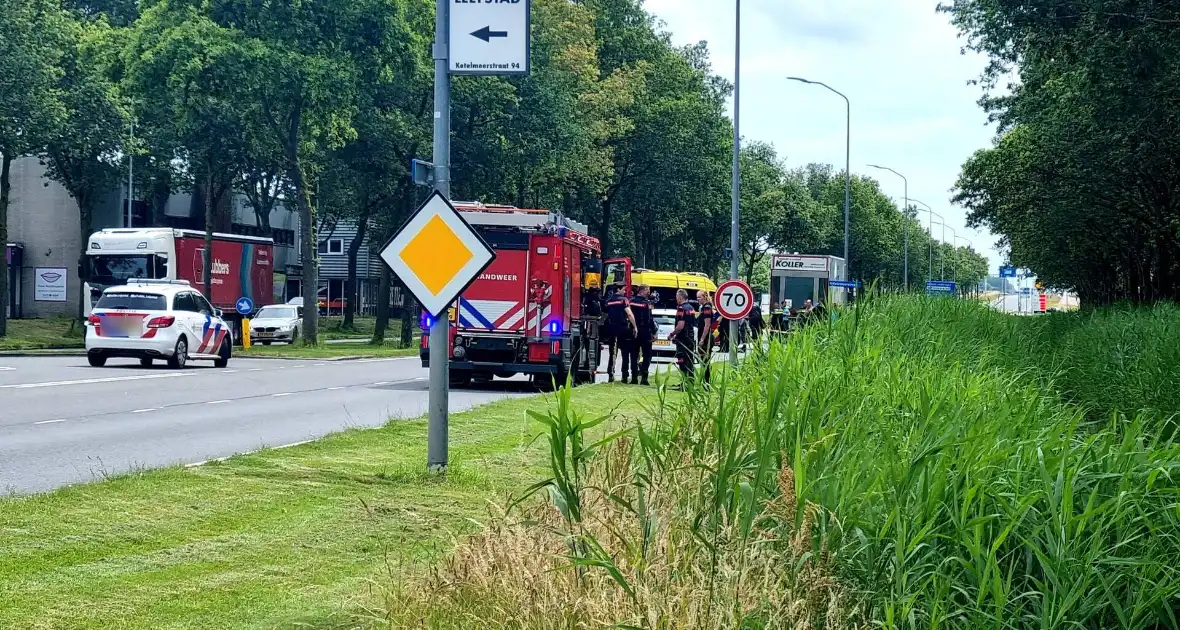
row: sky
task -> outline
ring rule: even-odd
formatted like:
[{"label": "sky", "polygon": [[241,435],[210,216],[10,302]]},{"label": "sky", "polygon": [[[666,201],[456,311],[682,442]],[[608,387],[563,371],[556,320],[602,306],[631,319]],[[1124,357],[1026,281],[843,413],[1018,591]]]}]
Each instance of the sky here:
[{"label": "sky", "polygon": [[[951,191],[963,162],[977,150],[991,146],[995,130],[978,104],[982,88],[967,83],[981,74],[987,59],[975,53],[960,54],[964,43],[946,14],[936,13],[937,0],[746,0],[742,2],[741,133],[744,139],[772,143],[790,168],[813,162],[833,164],[841,171],[845,161],[845,101],[821,87],[787,81],[789,75],[823,82],[846,94],[851,103],[851,171],[877,178],[883,190],[901,206],[904,182],[893,174],[868,168],[868,163],[891,167],[909,179],[909,197],[926,203],[946,219],[948,243],[953,230],[991,260],[992,274],[1000,260],[990,233],[965,227],[965,209],[950,204]],[[734,0],[646,0],[647,9],[661,19],[676,45],[708,41],[715,72],[731,80],[734,76]],[[944,230],[934,221],[934,234],[940,238]],[[925,225],[930,216],[923,210],[918,216]]]}]

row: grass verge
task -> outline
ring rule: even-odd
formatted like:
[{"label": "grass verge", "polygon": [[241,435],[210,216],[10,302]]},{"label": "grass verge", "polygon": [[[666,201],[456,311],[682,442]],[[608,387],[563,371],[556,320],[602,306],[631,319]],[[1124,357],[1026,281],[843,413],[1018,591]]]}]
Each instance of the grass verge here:
[{"label": "grass verge", "polygon": [[8,334],[4,337],[0,337],[0,351],[34,350],[41,349],[71,349],[84,347],[83,327],[69,318],[52,318],[50,319],[14,319],[8,321]]},{"label": "grass verge", "polygon": [[[1143,401],[1145,408],[1119,407],[1129,394],[1175,385],[1171,350],[1177,347],[1176,309],[1116,312],[1070,320],[1014,318],[962,300],[900,298],[864,303],[832,323],[813,325],[745,361],[736,374],[717,368],[711,391],[690,391],[686,400],[660,400],[625,433],[595,444],[581,435],[600,412],[571,402],[535,419],[548,428],[550,466],[544,478],[524,491],[539,493],[539,505],[524,504],[466,542],[435,572],[420,581],[391,580],[386,601],[370,625],[390,628],[515,628],[533,630],[580,628],[776,629],[825,627],[1049,629],[1084,628],[1180,629],[1180,524],[1175,479],[1180,476],[1180,448],[1160,418],[1179,411],[1168,394]],[[1076,387],[1101,380],[1109,391],[1084,400]],[[1028,347],[1041,347],[1043,356],[1023,356]],[[1093,415],[1098,407],[1110,410],[1103,422]]]},{"label": "grass verge", "polygon": [[[540,427],[526,420],[525,411],[553,405],[551,396],[498,402],[451,417],[451,470],[444,482],[424,473],[426,427],[423,421],[394,422],[381,429],[346,432],[291,449],[261,452],[199,467],[155,470],[35,496],[0,500],[0,628],[7,630],[79,628],[107,629],[331,627],[352,615],[378,575],[420,573],[452,548],[455,537],[474,528],[471,520],[486,516],[487,502],[499,500],[538,476],[545,449],[532,441]],[[645,389],[599,386],[577,389],[573,400],[590,408],[618,407],[621,419],[635,414]]]}]

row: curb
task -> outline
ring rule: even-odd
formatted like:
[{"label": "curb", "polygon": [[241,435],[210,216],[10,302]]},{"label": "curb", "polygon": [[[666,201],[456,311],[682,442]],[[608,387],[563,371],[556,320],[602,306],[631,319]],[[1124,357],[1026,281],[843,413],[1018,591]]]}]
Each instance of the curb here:
[{"label": "curb", "polygon": [[61,349],[36,349],[24,350],[0,351],[0,357],[26,357],[49,356],[85,356],[86,352],[84,348],[65,348]]}]

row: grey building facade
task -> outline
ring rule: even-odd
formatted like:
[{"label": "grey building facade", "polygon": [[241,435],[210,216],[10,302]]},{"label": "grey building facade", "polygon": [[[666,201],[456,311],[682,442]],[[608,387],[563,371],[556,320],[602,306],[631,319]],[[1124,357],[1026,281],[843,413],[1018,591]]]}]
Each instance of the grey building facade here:
[{"label": "grey building facade", "polygon": [[[4,249],[11,265],[9,316],[28,318],[77,316],[80,306],[82,284],[77,271],[82,245],[77,204],[63,186],[45,176],[45,168],[37,158],[26,157],[14,161],[11,171],[12,186],[8,220],[9,239]],[[265,235],[245,195],[232,195],[222,202],[232,222],[229,232],[270,237],[275,239],[275,303],[300,295],[299,280],[303,269],[300,260],[300,224],[298,215],[280,201],[270,213],[270,231]],[[339,222],[319,227],[319,294],[334,315],[343,308],[347,270],[347,252],[357,232],[355,225]],[[137,200],[132,206],[132,227],[169,227],[204,230],[204,220],[199,201],[186,191],[171,195],[164,210],[164,226],[151,226],[147,205]],[[374,312],[382,263],[374,245],[366,239],[359,250],[357,271],[361,314]],[[92,230],[127,226],[126,184],[114,188],[97,203],[92,219]]]}]

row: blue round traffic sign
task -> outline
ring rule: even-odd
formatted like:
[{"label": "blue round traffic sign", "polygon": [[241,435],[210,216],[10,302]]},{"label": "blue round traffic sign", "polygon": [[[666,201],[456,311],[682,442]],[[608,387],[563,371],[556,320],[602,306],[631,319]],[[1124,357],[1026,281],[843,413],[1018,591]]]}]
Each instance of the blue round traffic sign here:
[{"label": "blue round traffic sign", "polygon": [[235,307],[237,312],[242,315],[248,315],[252,313],[255,308],[251,299],[247,297],[242,297],[237,300]]}]

